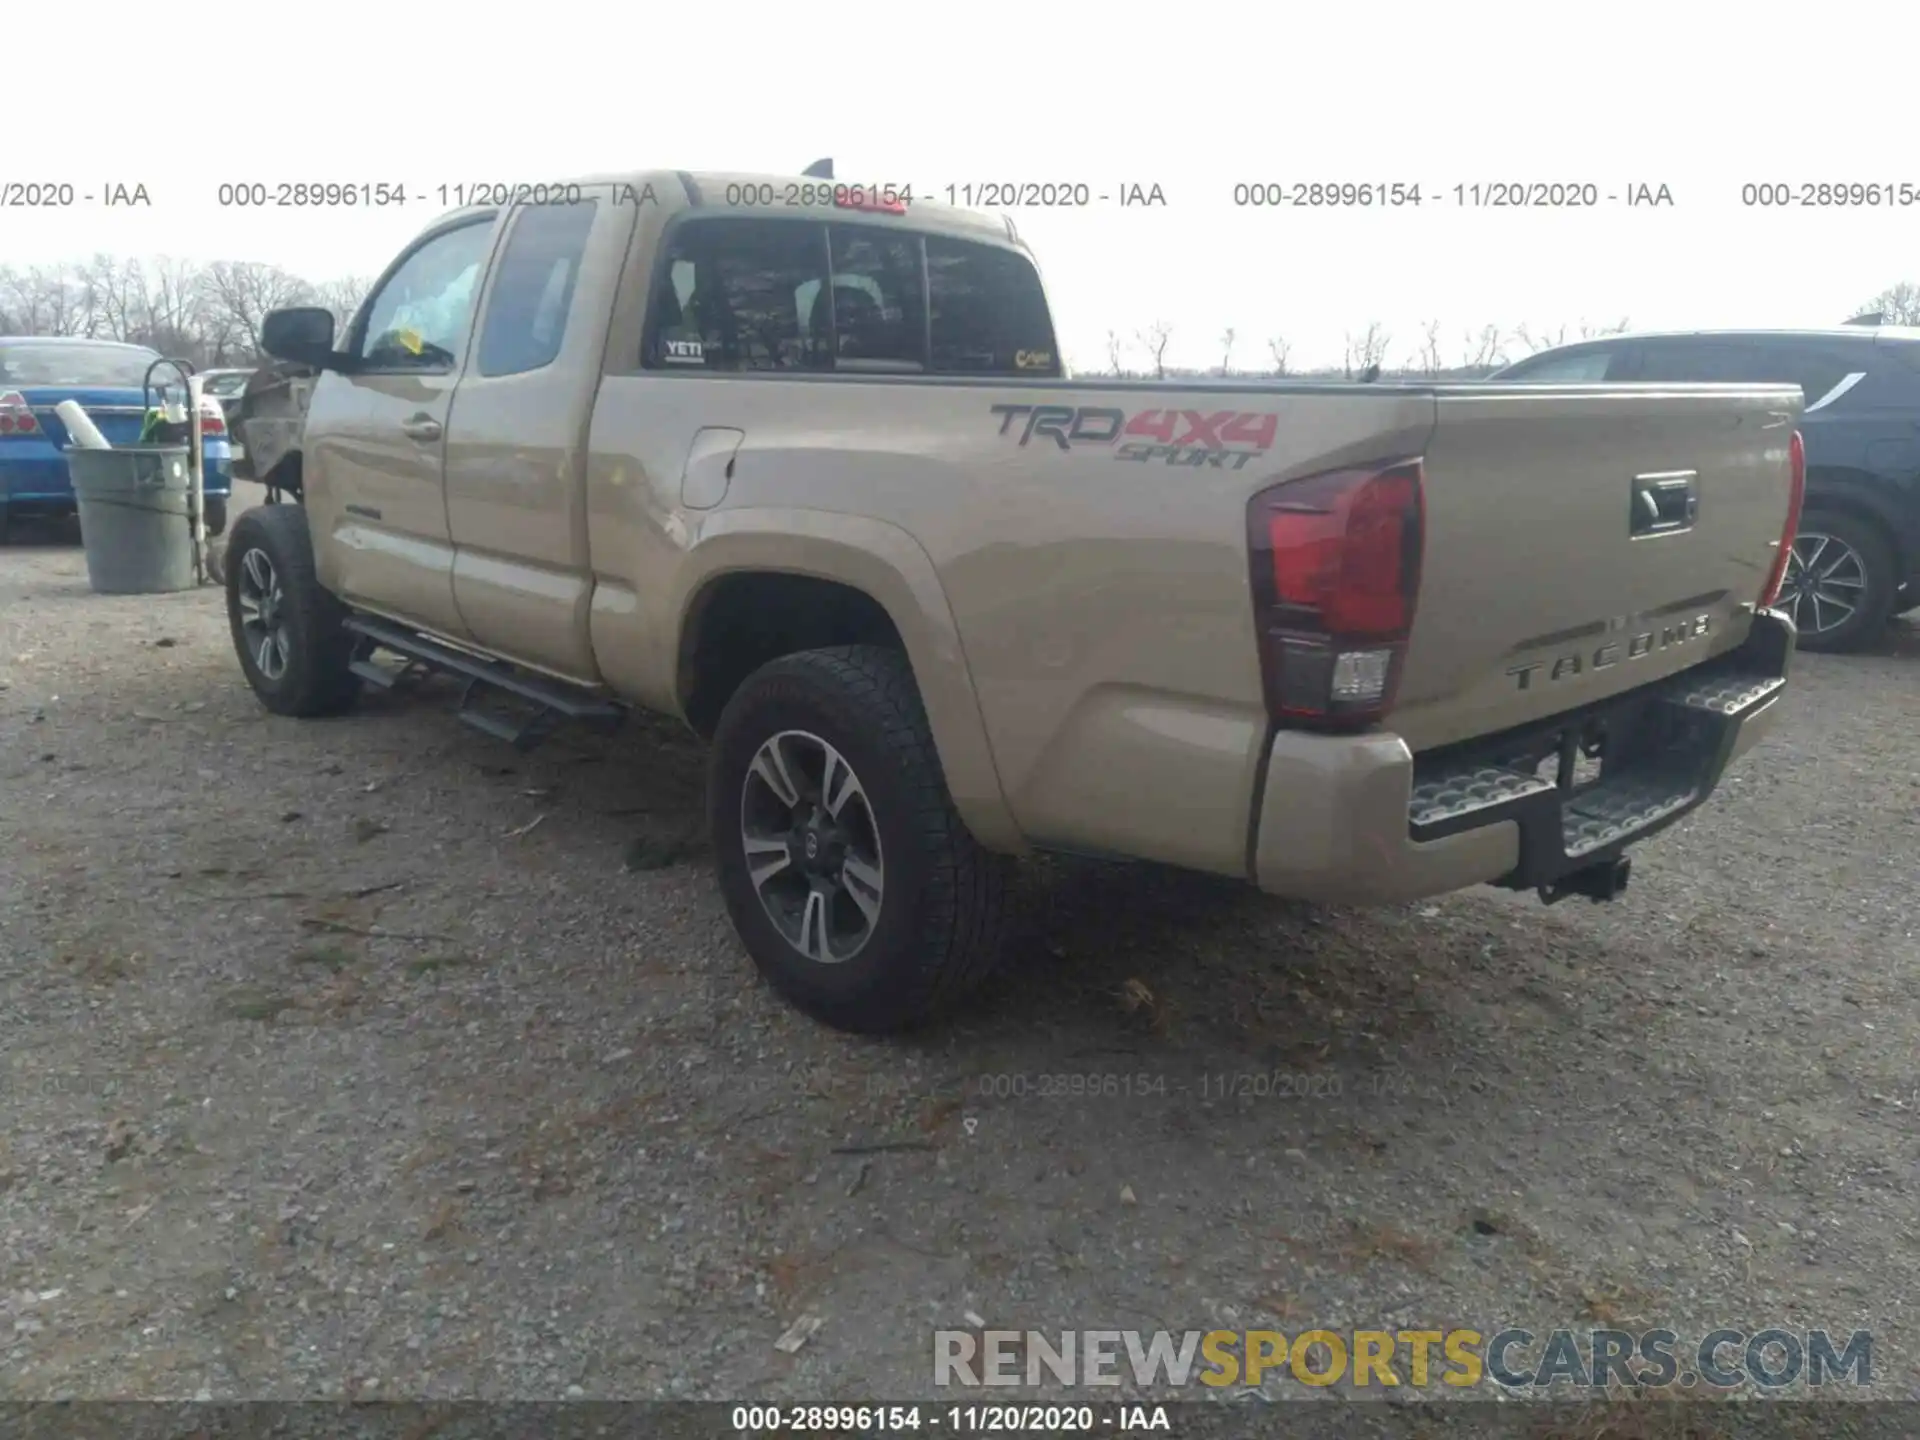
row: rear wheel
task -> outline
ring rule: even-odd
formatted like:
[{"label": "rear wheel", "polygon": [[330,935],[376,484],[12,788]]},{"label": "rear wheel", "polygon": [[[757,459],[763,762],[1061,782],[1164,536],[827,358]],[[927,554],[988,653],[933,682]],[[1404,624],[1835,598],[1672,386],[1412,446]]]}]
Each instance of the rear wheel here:
[{"label": "rear wheel", "polygon": [[1891,548],[1877,528],[1848,514],[1817,510],[1804,517],[1793,545],[1777,606],[1795,620],[1800,648],[1817,652],[1845,651],[1873,641],[1882,631],[1892,611],[1894,596],[1894,564]]},{"label": "rear wheel", "polygon": [[208,536],[218,536],[225,532],[228,521],[228,501],[226,497],[204,497],[203,503],[204,507],[203,516],[205,532]]},{"label": "rear wheel", "polygon": [[728,702],[715,734],[709,780],[709,818],[722,894],[737,933],[764,977],[798,1009],[836,1028],[873,1034],[905,1028],[955,999],[989,973],[999,952],[1009,861],[978,846],[952,805],[919,695],[904,656],[881,647],[851,646],[801,652],[772,662],[751,675]]},{"label": "rear wheel", "polygon": [[352,639],[344,627],[347,609],[318,582],[305,511],[297,505],[270,505],[253,508],[239,518],[222,561],[231,633],[248,682],[263,704],[276,714],[307,717],[338,713],[353,705],[360,683],[351,670]]}]

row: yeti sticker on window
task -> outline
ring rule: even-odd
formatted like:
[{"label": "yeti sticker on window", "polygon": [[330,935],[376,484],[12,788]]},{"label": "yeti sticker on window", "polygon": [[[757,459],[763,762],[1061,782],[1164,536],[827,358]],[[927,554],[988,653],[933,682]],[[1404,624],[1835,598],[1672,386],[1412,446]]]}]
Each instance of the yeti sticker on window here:
[{"label": "yeti sticker on window", "polygon": [[702,342],[698,340],[685,340],[667,339],[662,341],[662,359],[668,363],[691,364],[704,364],[704,351]]},{"label": "yeti sticker on window", "polygon": [[1052,356],[1050,351],[1020,349],[1016,353],[1014,358],[1016,369],[1040,369],[1049,368],[1052,363]]}]

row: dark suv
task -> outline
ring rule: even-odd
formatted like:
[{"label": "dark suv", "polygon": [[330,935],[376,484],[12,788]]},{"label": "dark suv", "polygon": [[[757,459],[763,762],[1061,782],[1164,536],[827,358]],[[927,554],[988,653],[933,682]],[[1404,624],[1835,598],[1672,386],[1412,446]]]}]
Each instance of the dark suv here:
[{"label": "dark suv", "polygon": [[1920,328],[1852,326],[1827,331],[1731,331],[1617,336],[1544,350],[1495,374],[1494,380],[1548,383],[1625,382],[1797,382],[1805,395],[1802,429],[1808,466],[1803,518],[1778,604],[1794,618],[1805,650],[1844,650],[1874,641],[1890,616],[1920,607]]}]

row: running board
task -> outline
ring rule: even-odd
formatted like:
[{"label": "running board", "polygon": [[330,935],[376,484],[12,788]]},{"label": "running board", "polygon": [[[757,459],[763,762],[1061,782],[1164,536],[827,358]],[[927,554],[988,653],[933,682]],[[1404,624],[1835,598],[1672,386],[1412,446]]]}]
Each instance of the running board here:
[{"label": "running board", "polygon": [[[351,615],[344,627],[358,638],[349,669],[365,682],[388,692],[416,673],[441,672],[466,679],[456,713],[462,722],[521,751],[530,750],[567,720],[610,729],[624,717],[624,707],[588,690],[463,651],[390,622],[363,615]],[[481,708],[478,701],[498,695],[508,698],[531,711],[521,717]],[[384,648],[407,662],[397,671],[375,663],[374,653]]]}]

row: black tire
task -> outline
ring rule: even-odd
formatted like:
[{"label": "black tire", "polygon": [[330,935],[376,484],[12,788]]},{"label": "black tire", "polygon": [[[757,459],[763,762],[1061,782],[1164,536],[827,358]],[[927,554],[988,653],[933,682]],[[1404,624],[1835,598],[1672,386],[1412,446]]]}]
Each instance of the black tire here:
[{"label": "black tire", "polygon": [[1892,612],[1895,589],[1895,565],[1891,546],[1878,526],[1841,511],[1811,510],[1803,517],[1796,542],[1796,557],[1811,555],[1817,569],[1831,567],[1830,551],[1820,549],[1813,537],[1827,537],[1853,554],[1835,573],[1835,595],[1857,596],[1852,613],[1834,623],[1826,623],[1836,607],[1818,602],[1795,585],[1800,571],[1800,558],[1793,561],[1778,605],[1793,617],[1799,630],[1798,648],[1817,653],[1847,652],[1875,642],[1883,633]]},{"label": "black tire", "polygon": [[[904,655],[881,647],[849,646],[795,653],[767,664],[749,677],[724,707],[710,757],[708,813],[720,888],[736,931],[763,976],[787,1000],[809,1016],[838,1029],[869,1034],[899,1031],[933,1015],[984,979],[1000,956],[1011,861],[980,848],[953,807],[918,690]],[[781,931],[749,874],[746,835],[749,775],[763,746],[785,732],[803,732],[833,748],[854,772],[885,877],[863,942],[834,964],[811,958]]]},{"label": "black tire", "polygon": [[[230,631],[248,683],[269,711],[286,716],[311,717],[340,713],[352,707],[361,684],[351,670],[352,638],[344,628],[347,608],[318,582],[305,509],[294,505],[268,505],[250,509],[239,518],[222,557]],[[280,597],[269,614],[270,626],[250,631],[245,599],[259,594],[264,575],[269,586],[276,580]],[[254,647],[268,628],[276,638],[265,669]],[[265,572],[253,561],[256,554],[265,558]]]},{"label": "black tire", "polygon": [[205,532],[208,537],[216,537],[223,534],[228,524],[228,501],[226,497],[203,497],[204,511],[203,517]]}]

